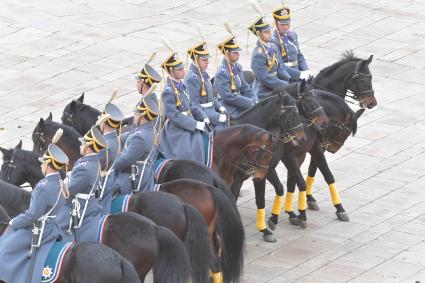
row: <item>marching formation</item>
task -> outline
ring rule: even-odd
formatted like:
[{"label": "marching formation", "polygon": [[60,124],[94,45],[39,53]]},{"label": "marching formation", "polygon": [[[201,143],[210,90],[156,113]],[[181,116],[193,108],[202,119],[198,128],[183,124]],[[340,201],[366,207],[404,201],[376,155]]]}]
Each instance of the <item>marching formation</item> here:
[{"label": "marching formation", "polygon": [[[366,109],[376,106],[369,65],[373,57],[363,60],[347,52],[339,62],[325,68],[314,77],[300,48],[297,33],[290,29],[292,11],[285,5],[271,12],[276,26],[274,32],[257,5],[252,4],[260,16],[247,28],[258,38],[252,53],[250,70],[244,70],[238,62],[241,49],[229,25],[224,25],[230,36],[217,45],[224,58],[213,78],[207,73],[210,57],[205,38],[200,30],[201,42],[186,50],[192,62],[187,68],[169,42],[163,40],[170,53],[160,66],[168,78],[163,78],[151,64],[154,52],[136,76],[137,90],[141,97],[129,118],[113,103],[116,92],[100,111],[84,103],[84,95],[65,106],[61,123],[53,121],[51,113],[47,119],[41,118],[33,132],[34,151],[22,150],[22,143],[11,149],[0,148],[3,154],[0,180],[0,282],[10,283],[33,282],[144,282],[146,274],[152,269],[154,282],[184,283],[189,282],[238,282],[242,279],[245,234],[236,203],[243,182],[251,177],[254,184],[257,209],[255,225],[266,242],[278,241],[273,234],[283,207],[292,225],[307,228],[307,209],[319,210],[311,188],[318,168],[328,184],[337,218],[342,221],[350,221],[337,192],[335,180],[326,161],[325,152],[335,153],[343,146],[346,139],[357,132],[357,120]],[[265,197],[266,179],[274,186],[276,194],[270,216],[266,220]],[[288,170],[286,195],[275,168],[281,160]],[[299,171],[308,152],[311,157],[307,179]],[[361,109],[355,112],[345,102],[348,91],[350,97],[359,102]],[[299,187],[297,214],[293,209],[295,186]],[[28,182],[33,188],[33,193],[17,187]],[[156,93],[157,85],[163,83],[161,93]]]}]

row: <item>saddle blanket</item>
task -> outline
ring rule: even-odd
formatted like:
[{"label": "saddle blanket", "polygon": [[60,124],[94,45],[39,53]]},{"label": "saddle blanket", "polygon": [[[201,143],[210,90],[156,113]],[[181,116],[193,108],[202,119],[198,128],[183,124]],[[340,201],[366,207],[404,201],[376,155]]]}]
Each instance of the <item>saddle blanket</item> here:
[{"label": "saddle blanket", "polygon": [[66,243],[57,241],[53,245],[45,261],[43,271],[42,269],[41,282],[44,283],[52,283],[57,280],[61,270],[63,260],[67,252],[74,243],[75,242],[70,242]]}]

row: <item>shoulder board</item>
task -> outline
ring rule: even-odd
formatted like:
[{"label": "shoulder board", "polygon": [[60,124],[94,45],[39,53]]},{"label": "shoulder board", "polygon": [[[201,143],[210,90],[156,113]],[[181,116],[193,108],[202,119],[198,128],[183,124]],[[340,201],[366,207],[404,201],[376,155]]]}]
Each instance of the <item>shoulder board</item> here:
[{"label": "shoulder board", "polygon": [[44,179],[40,180],[36,185],[36,187],[42,187],[46,185],[48,181],[45,177]]},{"label": "shoulder board", "polygon": [[88,162],[87,160],[82,160],[84,161],[78,162],[77,165],[76,163],[74,167],[86,166]]}]

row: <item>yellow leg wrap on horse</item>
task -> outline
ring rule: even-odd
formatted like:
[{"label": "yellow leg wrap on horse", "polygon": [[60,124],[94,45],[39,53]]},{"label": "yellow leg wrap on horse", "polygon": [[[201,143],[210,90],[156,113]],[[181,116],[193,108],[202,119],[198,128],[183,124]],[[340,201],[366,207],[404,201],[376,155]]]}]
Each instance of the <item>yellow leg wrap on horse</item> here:
[{"label": "yellow leg wrap on horse", "polygon": [[306,210],[307,204],[306,191],[300,191],[298,197],[298,209],[301,210]]},{"label": "yellow leg wrap on horse", "polygon": [[337,191],[335,183],[333,183],[329,185],[329,189],[331,194],[332,201],[334,205],[340,204],[341,202],[338,191]]},{"label": "yellow leg wrap on horse", "polygon": [[214,273],[210,271],[210,278],[212,278],[213,282],[216,283],[223,283],[223,276],[222,272],[220,272]]},{"label": "yellow leg wrap on horse", "polygon": [[306,182],[306,194],[308,195],[312,195],[312,189],[314,181],[314,177],[308,176],[307,175]]},{"label": "yellow leg wrap on horse", "polygon": [[293,210],[293,201],[294,193],[292,192],[287,192],[285,200],[285,211],[288,212],[294,211]]},{"label": "yellow leg wrap on horse", "polygon": [[279,216],[281,212],[283,201],[283,196],[276,195],[274,201],[273,205],[272,214],[277,215]]},{"label": "yellow leg wrap on horse", "polygon": [[256,228],[261,231],[262,230],[266,229],[265,218],[265,210],[264,208],[262,209],[257,209],[256,220]]}]

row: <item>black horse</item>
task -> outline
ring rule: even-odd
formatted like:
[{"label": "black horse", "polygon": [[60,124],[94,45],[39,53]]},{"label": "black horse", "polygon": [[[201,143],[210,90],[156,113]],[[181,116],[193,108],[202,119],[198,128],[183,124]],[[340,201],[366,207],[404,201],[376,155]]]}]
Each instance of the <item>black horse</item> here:
[{"label": "black horse", "polygon": [[63,128],[63,134],[61,138],[57,143],[60,148],[66,152],[69,159],[69,165],[68,170],[72,170],[73,164],[81,157],[79,147],[80,149],[80,143],[78,138],[82,137],[74,128],[52,121],[52,112],[46,119],[40,118],[40,120],[36,126],[32,134],[33,146],[33,153],[43,154],[46,150],[48,146],[51,142],[54,135],[59,128]]},{"label": "black horse", "polygon": [[[103,226],[103,231],[101,237],[101,242],[118,252],[133,264],[142,283],[150,269],[153,269],[154,282],[165,282],[170,283],[174,282],[187,283],[191,275],[191,266],[188,254],[184,246],[174,233],[167,229],[156,225],[155,223],[143,216],[132,212],[126,212],[113,215],[109,215]],[[31,193],[13,185],[0,181],[0,203],[11,217],[14,217],[28,208],[31,196]],[[182,203],[176,198],[171,195],[165,202],[163,198],[158,201],[158,195],[163,196],[158,193],[145,196],[146,201],[157,209],[156,214],[160,213],[160,207],[166,207],[168,213],[161,218],[168,222],[175,215],[175,219],[180,219],[185,218],[186,210],[182,209]],[[204,268],[204,273],[203,278],[207,278],[209,255],[207,254],[206,259],[200,258],[194,259],[199,261],[200,266]],[[203,236],[200,234],[204,239],[204,247],[208,250],[207,234],[205,222],[202,222],[205,228]],[[159,201],[163,205],[158,205]],[[203,241],[200,237],[198,241]],[[182,211],[183,215],[178,211]],[[199,282],[207,282],[203,280]]]},{"label": "black horse", "polygon": [[[361,107],[366,107],[370,109],[376,106],[377,104],[372,85],[372,75],[369,66],[373,58],[373,54],[367,59],[363,59],[356,57],[352,51],[346,51],[343,55],[341,60],[321,70],[317,76],[315,76],[311,82],[314,88],[334,93],[343,98],[348,96],[358,101]],[[255,78],[251,71],[244,71],[244,76],[248,84],[251,85]],[[347,91],[352,94],[347,95]]]},{"label": "black horse", "polygon": [[[89,131],[92,126],[96,123],[98,117],[101,113],[100,111],[93,107],[84,103],[84,92],[77,100],[73,100],[64,108],[63,113],[61,118],[62,124],[67,125],[74,128],[78,132],[83,135]],[[133,119],[134,118],[130,117],[125,119],[122,123],[123,126],[132,124]]]},{"label": "black horse", "polygon": [[343,98],[347,97],[347,92],[351,92],[350,97],[358,101],[359,101],[361,107],[366,107],[370,109],[376,106],[377,102],[374,94],[374,90],[372,84],[372,75],[369,66],[373,59],[373,55],[364,60],[355,56],[353,52],[350,51],[343,54],[343,58],[339,61],[321,70],[318,75],[314,77],[312,83],[315,88],[327,91],[334,93]]},{"label": "black horse", "polygon": [[3,156],[3,162],[0,171],[0,179],[9,183],[19,186],[27,182],[29,183],[32,188],[34,188],[37,182],[44,177],[41,171],[40,165],[41,164],[38,159],[41,155],[27,150],[22,150],[22,140],[14,147],[16,148],[7,149],[0,147],[0,151],[2,152]]}]

